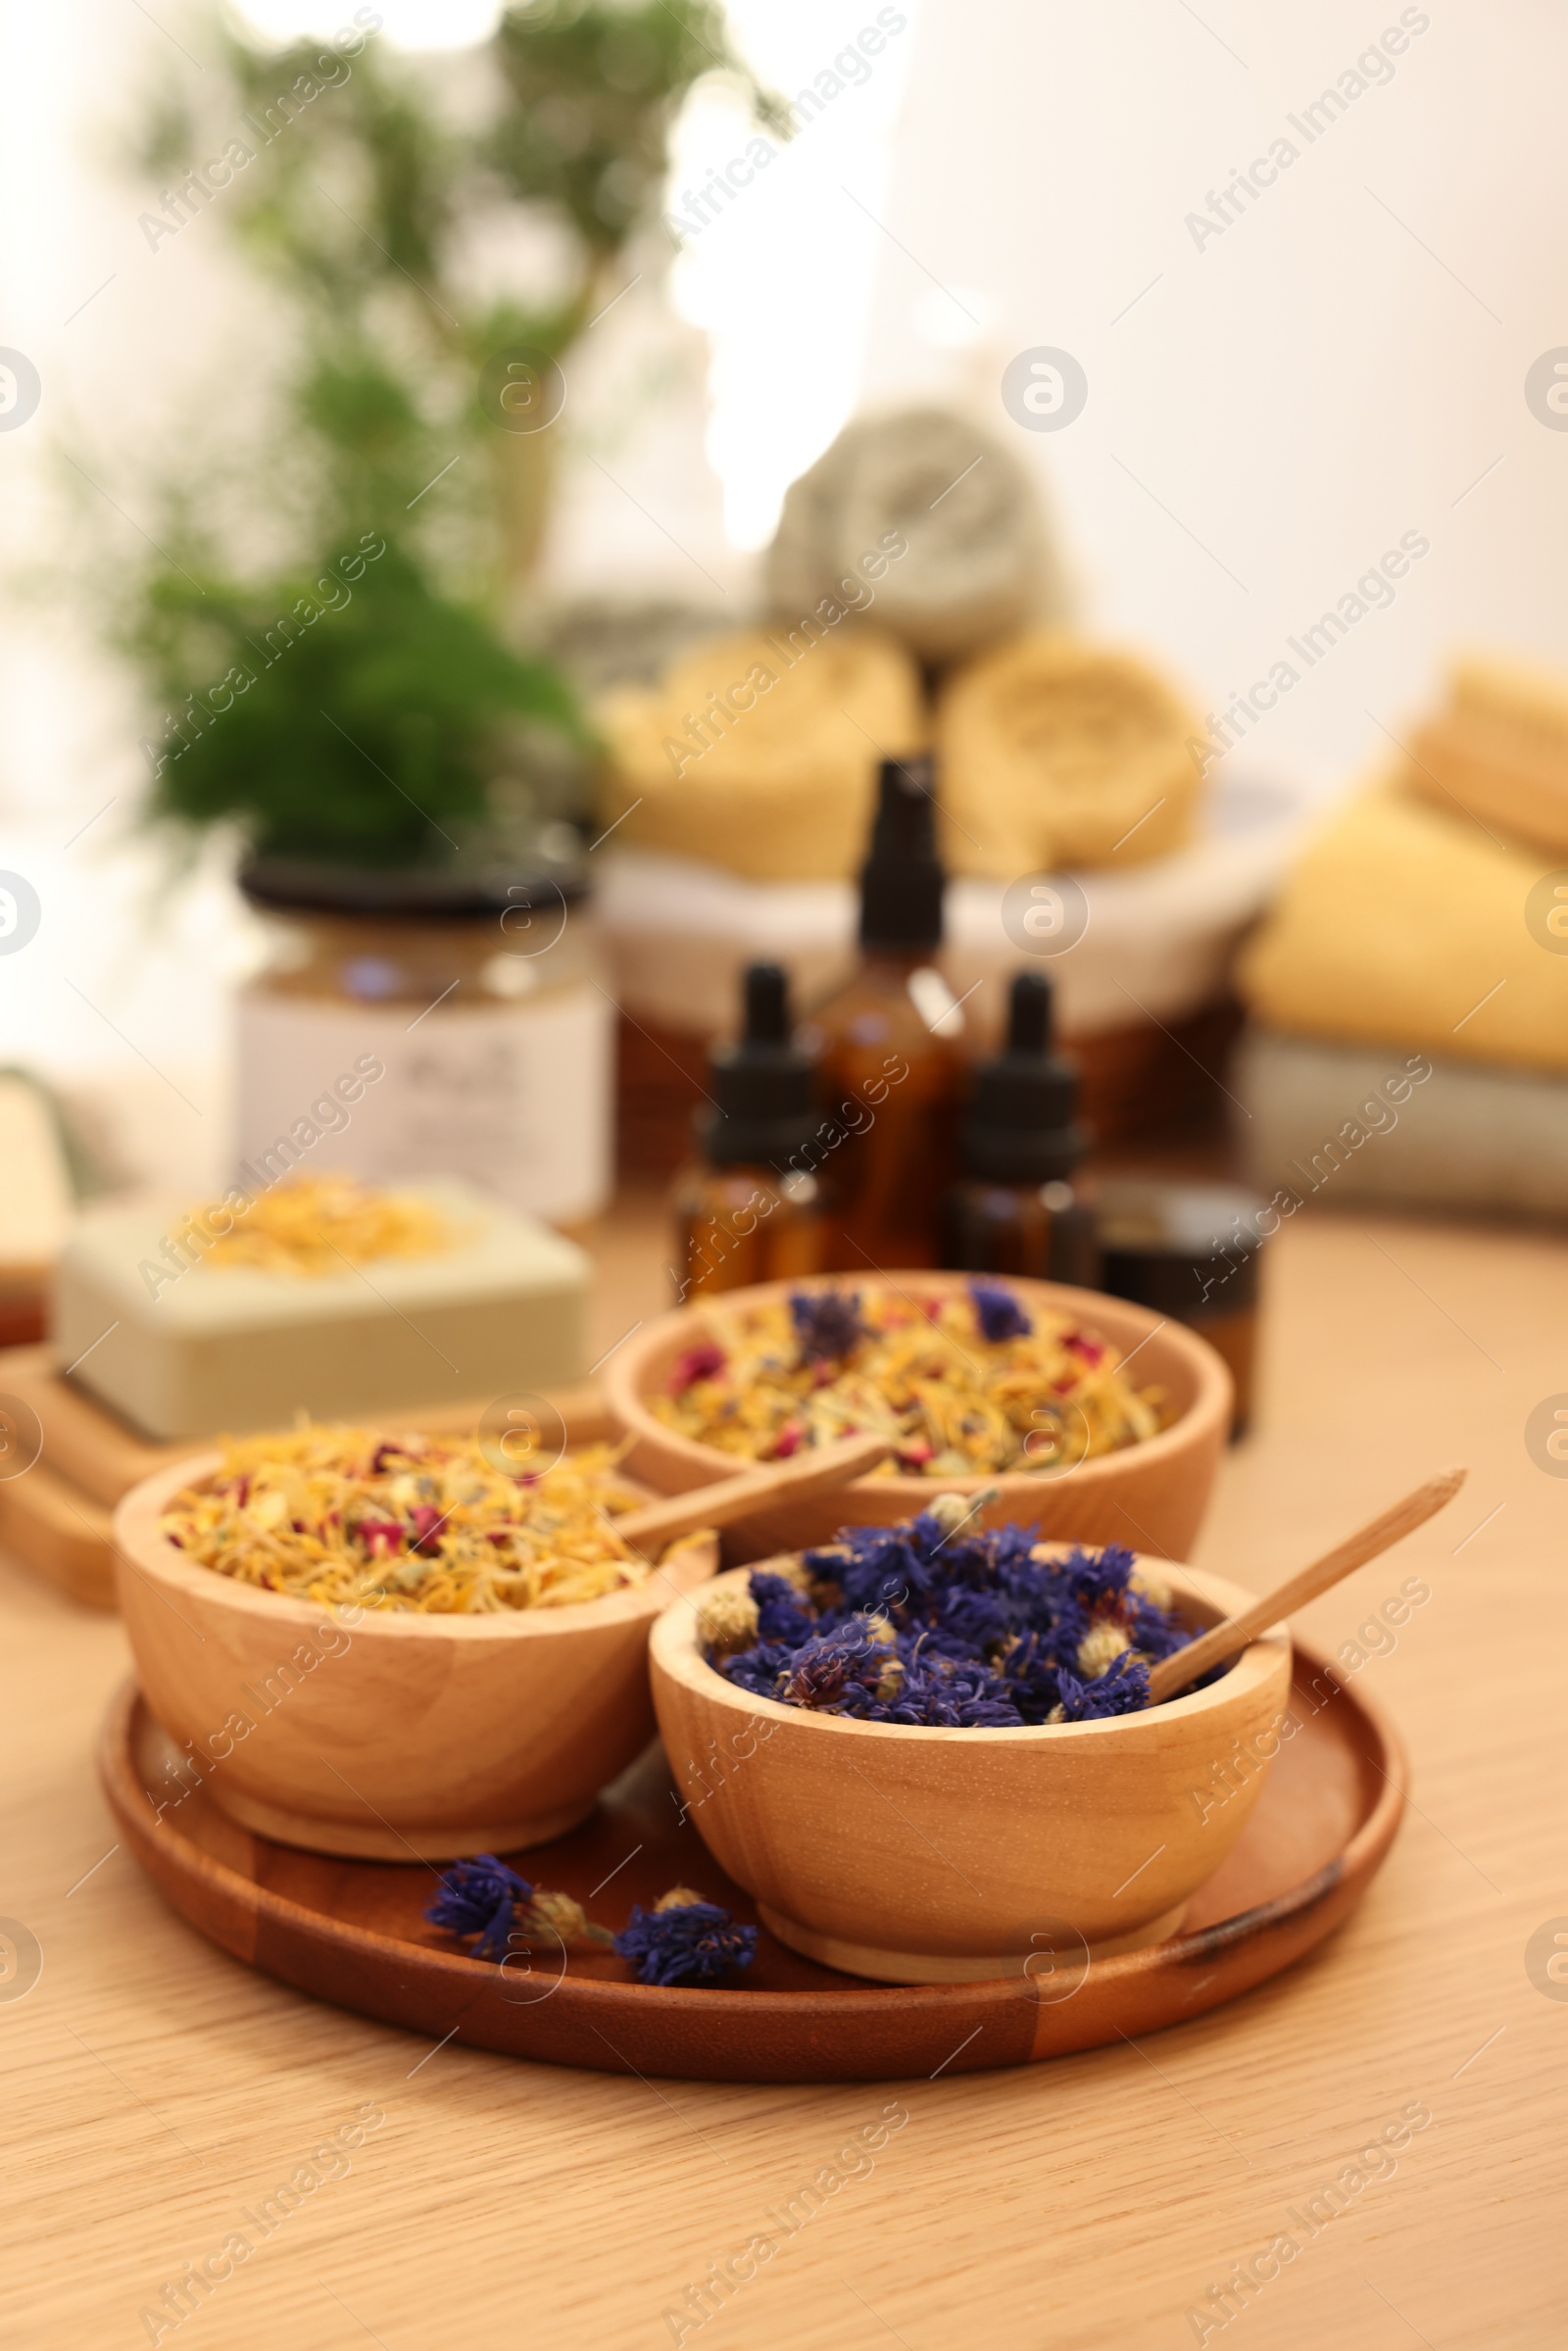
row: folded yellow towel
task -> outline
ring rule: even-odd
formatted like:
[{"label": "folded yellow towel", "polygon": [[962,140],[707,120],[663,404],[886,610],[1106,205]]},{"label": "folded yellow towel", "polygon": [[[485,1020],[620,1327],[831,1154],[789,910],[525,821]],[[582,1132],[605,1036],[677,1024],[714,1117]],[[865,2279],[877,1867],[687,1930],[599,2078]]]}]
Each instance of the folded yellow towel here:
[{"label": "folded yellow towel", "polygon": [[1451,664],[1448,707],[1424,724],[1415,736],[1408,787],[1446,808],[1468,810],[1487,824],[1554,854],[1568,850],[1568,684],[1558,675],[1501,658],[1468,654]]},{"label": "folded yellow towel", "polygon": [[939,704],[937,735],[947,856],[957,872],[1005,878],[1043,869],[1129,865],[1166,855],[1189,840],[1201,781],[1199,758],[1191,748],[1203,734],[1196,717],[1164,681],[1133,656],[1044,630],[1019,636],[982,656],[950,679]]},{"label": "folded yellow towel", "polygon": [[680,660],[653,691],[625,689],[607,697],[597,715],[610,752],[600,799],[601,824],[620,823],[616,838],[715,864],[751,879],[786,881],[847,878],[863,861],[880,759],[906,757],[924,746],[925,723],[917,672],[907,654],[888,637],[844,615],[831,621],[818,604],[819,618],[712,640]]},{"label": "folded yellow towel", "polygon": [[1343,804],[1303,852],[1271,914],[1241,956],[1238,979],[1245,1001],[1271,1026],[1312,1037],[1386,1042],[1455,1058],[1550,1071],[1568,1070],[1568,955],[1550,948],[1541,902],[1529,902],[1552,864],[1546,856],[1493,839],[1475,820],[1418,800],[1397,775]]}]

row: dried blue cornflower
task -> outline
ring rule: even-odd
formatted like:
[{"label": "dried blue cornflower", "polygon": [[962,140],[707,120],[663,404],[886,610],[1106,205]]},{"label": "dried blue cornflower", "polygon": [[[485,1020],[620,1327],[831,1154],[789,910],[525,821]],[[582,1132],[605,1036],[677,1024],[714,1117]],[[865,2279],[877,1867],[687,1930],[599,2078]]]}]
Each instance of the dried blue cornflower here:
[{"label": "dried blue cornflower", "polygon": [[1023,1719],[1000,1678],[979,1661],[956,1660],[926,1648],[906,1667],[899,1692],[879,1711],[876,1719],[932,1727],[960,1728],[1019,1727]]},{"label": "dried blue cornflower", "polygon": [[900,1526],[846,1528],[834,1544],[807,1553],[809,1593],[764,1571],[752,1576],[759,1638],[738,1655],[713,1644],[708,1660],[737,1686],[763,1697],[865,1720],[952,1727],[997,1727],[1102,1718],[1148,1704],[1148,1662],[1168,1655],[1191,1637],[1167,1606],[1134,1580],[1135,1556],[1122,1545],[1073,1546],[1058,1556],[1034,1556],[1034,1530],[1014,1524],[988,1529],[967,1523],[958,1496]]},{"label": "dried blue cornflower", "polygon": [[936,1645],[957,1655],[973,1656],[990,1651],[1004,1641],[1011,1628],[1007,1597],[998,1591],[956,1585],[939,1594],[935,1621],[930,1630],[930,1641]]},{"label": "dried blue cornflower", "polygon": [[790,1295],[789,1305],[803,1362],[842,1362],[868,1334],[859,1314],[859,1296],[830,1290],[817,1293],[795,1292]]},{"label": "dried blue cornflower", "polygon": [[1046,1722],[1060,1699],[1058,1667],[1048,1636],[1034,1629],[1021,1635],[999,1660],[999,1677],[1011,1697],[1020,1720],[1034,1725]]},{"label": "dried blue cornflower", "polygon": [[709,1662],[735,1686],[756,1696],[774,1698],[791,1671],[800,1645],[762,1641],[748,1650],[719,1658],[710,1655]]},{"label": "dried blue cornflower", "polygon": [[460,1936],[478,1935],[472,1956],[500,1961],[506,1953],[515,1906],[532,1902],[534,1888],[495,1856],[488,1854],[453,1864],[442,1874],[438,1891],[423,1913],[428,1922]]},{"label": "dried blue cornflower", "polygon": [[945,1563],[934,1559],[943,1538],[938,1523],[924,1514],[908,1526],[890,1528],[857,1526],[844,1529],[835,1547],[806,1553],[806,1566],[815,1580],[838,1586],[850,1610],[887,1612],[897,1624],[921,1616],[941,1587]]},{"label": "dried blue cornflower", "polygon": [[1135,1591],[1129,1589],[1123,1620],[1132,1647],[1156,1662],[1172,1654],[1193,1638],[1189,1630],[1171,1617],[1168,1612]]},{"label": "dried blue cornflower", "polygon": [[1103,1612],[1108,1603],[1120,1603],[1128,1592],[1129,1579],[1136,1564],[1134,1553],[1121,1544],[1108,1544],[1095,1551],[1075,1544],[1058,1568],[1084,1605],[1093,1612]]},{"label": "dried blue cornflower", "polygon": [[1033,1320],[1014,1294],[1002,1283],[975,1278],[969,1284],[969,1292],[982,1338],[991,1345],[1031,1334],[1034,1328]]},{"label": "dried blue cornflower", "polygon": [[876,1689],[886,1669],[889,1652],[860,1618],[815,1636],[793,1653],[789,1675],[774,1694],[784,1703],[816,1710],[863,1715],[876,1700]]},{"label": "dried blue cornflower", "polygon": [[613,1937],[615,1953],[632,1965],[640,1983],[663,1986],[705,1984],[731,1968],[749,1967],[755,1956],[758,1931],[755,1926],[737,1925],[728,1911],[704,1899],[687,1887],[676,1887],[662,1897],[651,1911],[634,1905],[628,1926]]},{"label": "dried blue cornflower", "polygon": [[814,1613],[804,1594],[785,1577],[762,1571],[754,1571],[749,1580],[750,1594],[758,1609],[758,1637],[760,1641],[780,1642],[793,1647],[809,1639],[816,1629]]},{"label": "dried blue cornflower", "polygon": [[1140,1711],[1149,1705],[1149,1671],[1146,1663],[1125,1651],[1105,1672],[1088,1683],[1080,1682],[1068,1668],[1061,1668],[1058,1676],[1062,1712],[1066,1721],[1091,1721]]}]

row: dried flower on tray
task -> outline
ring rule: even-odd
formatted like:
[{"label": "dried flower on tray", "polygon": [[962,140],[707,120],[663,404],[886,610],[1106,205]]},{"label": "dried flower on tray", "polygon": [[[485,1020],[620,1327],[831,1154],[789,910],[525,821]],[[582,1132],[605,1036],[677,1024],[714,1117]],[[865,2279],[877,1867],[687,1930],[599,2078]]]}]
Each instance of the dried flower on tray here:
[{"label": "dried flower on tray", "polygon": [[306,1424],[289,1432],[225,1442],[220,1467],[209,1481],[176,1494],[159,1525],[192,1561],[253,1586],[320,1604],[444,1613],[493,1612],[582,1603],[645,1581],[651,1565],[615,1533],[612,1515],[638,1507],[640,1498],[619,1476],[612,1447],[600,1445],[567,1454],[549,1471],[522,1476],[498,1467],[476,1438],[408,1435],[390,1440],[352,1428]]},{"label": "dried flower on tray", "polygon": [[662,1986],[704,1984],[729,1970],[749,1967],[755,1957],[758,1928],[736,1923],[729,1912],[683,1886],[664,1893],[650,1910],[634,1904],[628,1926],[615,1935],[589,1921],[574,1896],[531,1886],[494,1855],[449,1865],[423,1917],[459,1938],[475,1937],[471,1955],[484,1961],[505,1961],[514,1933],[554,1935],[564,1945],[585,1941],[611,1948],[633,1967],[640,1983]]},{"label": "dried flower on tray", "polygon": [[513,1947],[513,1932],[553,1936],[564,1945],[582,1940],[608,1946],[613,1939],[606,1930],[591,1923],[579,1903],[568,1894],[532,1886],[495,1856],[483,1853],[472,1860],[454,1863],[442,1874],[437,1892],[424,1911],[425,1920],[461,1938],[476,1937],[471,1956],[501,1962]]},{"label": "dried flower on tray", "polygon": [[484,1853],[473,1860],[454,1863],[442,1875],[438,1891],[424,1911],[426,1920],[459,1937],[476,1936],[472,1956],[499,1961],[506,1953],[517,1904],[531,1901],[534,1888],[494,1855]]},{"label": "dried flower on tray", "polygon": [[[898,1527],[847,1527],[835,1544],[804,1554],[809,1592],[765,1569],[748,1579],[757,1634],[749,1648],[710,1641],[704,1651],[716,1672],[755,1696],[862,1720],[947,1728],[996,1728],[1101,1719],[1149,1705],[1149,1665],[1184,1645],[1193,1634],[1173,1616],[1168,1590],[1156,1596],[1126,1548],[1036,1547],[1033,1530],[1014,1525],[965,1535],[949,1507],[936,1507]],[[729,1641],[745,1617],[732,1609]]]},{"label": "dried flower on tray", "polygon": [[748,1968],[755,1956],[758,1933],[756,1926],[737,1925],[728,1911],[702,1898],[690,1888],[676,1887],[660,1898],[651,1911],[635,1905],[628,1926],[614,1937],[615,1952],[634,1966],[639,1982],[662,1986],[704,1984],[732,1968]]},{"label": "dried flower on tray", "polygon": [[1004,1471],[1047,1476],[1152,1437],[1163,1426],[1160,1392],[1133,1386],[1113,1346],[1065,1317],[1030,1313],[1015,1291],[999,1281],[975,1280],[965,1293],[919,1297],[877,1283],[854,1292],[818,1290],[740,1307],[713,1297],[703,1304],[706,1338],[683,1353],[651,1410],[687,1439],[751,1459],[775,1460],[859,1432],[885,1432],[894,1443],[889,1462],[877,1475],[972,1476]]}]

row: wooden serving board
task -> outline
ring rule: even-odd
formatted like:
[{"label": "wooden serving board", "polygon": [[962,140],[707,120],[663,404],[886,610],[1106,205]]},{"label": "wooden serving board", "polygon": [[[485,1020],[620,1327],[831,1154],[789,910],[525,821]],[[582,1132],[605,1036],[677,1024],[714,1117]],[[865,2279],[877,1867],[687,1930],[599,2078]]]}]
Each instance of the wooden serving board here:
[{"label": "wooden serving board", "polygon": [[[761,1931],[753,1968],[712,1988],[643,1987],[613,1956],[577,1956],[547,1939],[504,1972],[476,1960],[420,1917],[439,1874],[433,1868],[328,1859],[263,1839],[226,1819],[204,1783],[180,1800],[165,1769],[177,1754],[132,1684],[121,1690],[107,1721],[99,1759],[103,1785],[124,1840],[182,1917],[229,1954],[309,1994],[437,2040],[449,2035],[506,2054],[609,2072],[734,2081],[893,2080],[1024,2064],[1175,2025],[1241,1994],[1304,1955],[1348,1916],[1385,1857],[1402,1814],[1405,1762],[1396,1735],[1376,1708],[1346,1690],[1316,1658],[1298,1650],[1293,1707],[1303,1728],[1282,1747],[1242,1839],[1192,1904],[1181,1934],[1156,1947],[1085,1965],[1064,1954],[1031,1978],[927,1987],[869,1985],[793,1954]],[[690,1818],[681,1824],[662,1754],[655,1748],[604,1797],[592,1818],[568,1837],[511,1858],[531,1883],[574,1893],[597,1923],[618,1928],[632,1908],[685,1883],[750,1920],[753,1907],[710,1858]]]},{"label": "wooden serving board", "polygon": [[[34,1467],[18,1476],[0,1479],[0,1543],[24,1564],[89,1605],[115,1606],[112,1511],[126,1492],[156,1470],[206,1448],[202,1440],[162,1443],[145,1438],[60,1370],[53,1347],[37,1346],[0,1351],[0,1397],[14,1396],[35,1414],[42,1432],[42,1453]],[[587,1444],[612,1433],[597,1387],[582,1385],[547,1393],[573,1444]],[[411,1406],[406,1415],[368,1415],[372,1426],[450,1433],[473,1428],[490,1398],[435,1406]]]}]

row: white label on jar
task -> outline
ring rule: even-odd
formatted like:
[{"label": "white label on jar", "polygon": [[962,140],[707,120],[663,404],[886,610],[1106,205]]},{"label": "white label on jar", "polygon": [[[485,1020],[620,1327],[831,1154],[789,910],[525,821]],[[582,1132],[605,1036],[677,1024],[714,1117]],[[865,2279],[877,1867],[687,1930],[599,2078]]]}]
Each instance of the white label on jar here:
[{"label": "white label on jar", "polygon": [[[348,1006],[255,990],[238,1002],[237,1157],[255,1163],[285,1141],[301,1174],[334,1168],[376,1182],[447,1175],[470,1180],[511,1205],[564,1224],[596,1214],[610,1195],[613,1007],[598,990],[584,985],[513,1005],[417,1013],[406,1006]],[[358,1101],[345,1103],[334,1091],[338,1078],[377,1063],[385,1074],[368,1078]]]}]

